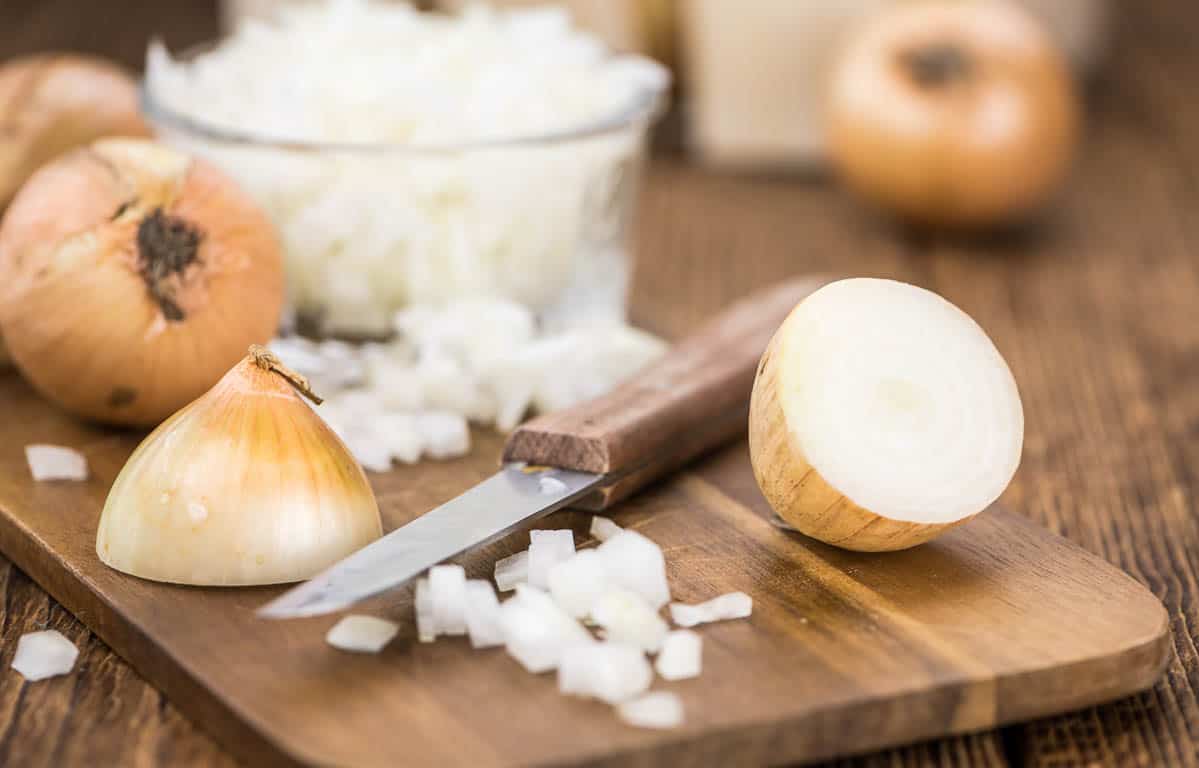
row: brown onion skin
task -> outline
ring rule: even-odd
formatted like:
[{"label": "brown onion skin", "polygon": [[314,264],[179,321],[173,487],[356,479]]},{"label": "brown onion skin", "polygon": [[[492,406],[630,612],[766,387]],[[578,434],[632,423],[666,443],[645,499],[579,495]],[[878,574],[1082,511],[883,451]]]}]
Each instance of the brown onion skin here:
[{"label": "brown onion skin", "polygon": [[0,67],[0,131],[0,209],[4,208],[27,178],[39,167],[65,151],[105,136],[151,136],[151,130],[140,114],[137,86],[133,78],[117,65],[96,57],[68,54],[43,54],[12,59]]},{"label": "brown onion skin", "polygon": [[[190,159],[147,141],[105,141],[72,151],[37,172],[22,189],[0,223],[0,327],[16,367],[42,395],[80,417],[109,424],[151,427],[206,391],[243,356],[249,343],[267,343],[276,331],[283,298],[282,258],[277,235],[263,213],[234,183],[206,162]],[[163,282],[171,291],[182,318],[173,321],[151,293],[139,267],[138,229],[155,209],[200,234],[195,262]],[[163,174],[149,165],[121,158],[126,148],[135,155],[151,151],[182,159],[178,174]]]},{"label": "brown onion skin", "polygon": [[[1068,63],[1036,20],[1014,4],[994,2],[964,3],[942,1],[902,5],[881,14],[859,29],[848,44],[831,83],[828,110],[828,135],[832,162],[843,182],[858,195],[916,224],[935,228],[976,229],[1007,225],[1030,215],[1048,202],[1064,181],[1079,138],[1079,101]],[[961,76],[941,80],[919,72],[912,59],[948,47],[967,62]]]}]

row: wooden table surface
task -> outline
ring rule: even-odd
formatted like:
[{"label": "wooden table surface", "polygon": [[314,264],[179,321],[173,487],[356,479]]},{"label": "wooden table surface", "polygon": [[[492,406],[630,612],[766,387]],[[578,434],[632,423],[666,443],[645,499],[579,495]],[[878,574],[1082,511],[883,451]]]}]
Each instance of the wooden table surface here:
[{"label": "wooden table surface", "polygon": [[[717,176],[665,159],[649,172],[638,232],[641,257],[632,301],[635,320],[664,334],[679,334],[726,302],[783,275],[816,270],[899,277],[938,291],[973,315],[991,334],[1013,368],[1025,399],[1027,434],[1024,462],[1005,503],[1123,568],[1163,599],[1171,618],[1176,657],[1159,686],[1141,696],[1062,717],[857,759],[846,764],[869,766],[1199,766],[1199,517],[1199,239],[1199,47],[1199,13],[1180,0],[1153,0],[1125,10],[1112,62],[1092,97],[1089,137],[1077,171],[1062,204],[1038,226],[1019,234],[971,242],[908,234],[862,211],[825,181]],[[223,766],[234,761],[23,574],[0,556],[0,766]],[[178,3],[172,15],[148,0],[87,4],[61,0],[5,0],[0,8],[0,57],[50,46],[106,51],[133,63],[149,30],[166,28],[171,41],[201,40],[214,32],[211,3]],[[59,629],[81,647],[79,667],[71,676],[31,685],[7,670],[20,634],[47,627]],[[118,3],[129,7],[127,17],[113,11]]]}]

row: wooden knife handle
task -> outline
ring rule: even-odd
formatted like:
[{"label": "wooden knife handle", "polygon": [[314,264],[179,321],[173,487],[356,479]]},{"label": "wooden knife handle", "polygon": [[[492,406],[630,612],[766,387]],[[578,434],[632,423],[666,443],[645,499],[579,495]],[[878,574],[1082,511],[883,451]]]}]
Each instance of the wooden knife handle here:
[{"label": "wooden knife handle", "polygon": [[606,395],[527,422],[511,434],[505,446],[504,460],[610,475],[614,481],[576,506],[600,510],[627,496],[655,478],[677,468],[705,452],[746,433],[749,401],[756,369],[769,340],[794,306],[830,279],[811,277],[791,280],[738,301],[633,378]]}]

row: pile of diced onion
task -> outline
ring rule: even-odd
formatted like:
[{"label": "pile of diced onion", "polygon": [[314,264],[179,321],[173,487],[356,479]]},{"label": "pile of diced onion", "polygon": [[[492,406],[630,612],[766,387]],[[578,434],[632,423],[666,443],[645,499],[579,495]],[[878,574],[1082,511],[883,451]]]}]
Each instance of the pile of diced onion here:
[{"label": "pile of diced onion", "polygon": [[[702,669],[702,637],[690,628],[708,622],[747,617],[752,611],[752,598],[741,592],[728,593],[698,605],[672,604],[663,554],[659,546],[639,532],[621,528],[607,518],[595,517],[590,530],[599,547],[576,550],[571,530],[531,530],[529,549],[495,563],[494,579],[499,591],[515,593],[501,603],[491,582],[467,578],[461,565],[437,565],[415,584],[415,619],[420,642],[432,642],[439,636],[467,636],[474,649],[501,647],[531,674],[556,671],[559,690],[563,694],[596,699],[615,706],[619,717],[631,725],[648,728],[675,728],[683,723],[682,701],[674,691],[650,691],[656,674],[669,682],[697,677]],[[399,630],[394,623],[368,616],[347,616],[332,628],[326,638],[331,645],[350,651],[378,652]],[[676,629],[672,630],[660,612],[667,604]]]},{"label": "pile of diced onion", "polygon": [[[151,103],[217,130],[260,140],[227,143],[160,117],[155,126],[160,140],[211,160],[235,178],[271,216],[285,243],[288,295],[296,310],[330,335],[371,334],[386,330],[391,313],[404,305],[436,303],[478,293],[507,297],[548,316],[592,310],[622,313],[628,269],[624,240],[631,193],[653,103],[665,92],[670,76],[664,68],[642,57],[612,55],[597,38],[573,28],[566,10],[546,7],[500,12],[475,4],[456,17],[418,12],[405,3],[337,0],[282,9],[273,22],[249,20],[218,45],[190,59],[175,59],[157,42],[148,51],[145,82]],[[321,151],[294,151],[285,142],[320,144]]]},{"label": "pile of diced onion", "polygon": [[397,336],[393,342],[353,345],[337,340],[318,342],[295,336],[276,339],[270,347],[290,367],[307,376],[314,390],[327,399],[317,410],[366,469],[386,472],[393,462],[412,463],[424,458],[443,459],[466,454],[470,449],[469,422],[509,432],[530,412],[543,413],[561,409],[606,392],[660,355],[666,347],[660,339],[622,323],[601,323],[554,333],[542,332],[532,312],[519,303],[495,299],[462,299],[439,308],[414,307],[398,312],[395,321]]}]

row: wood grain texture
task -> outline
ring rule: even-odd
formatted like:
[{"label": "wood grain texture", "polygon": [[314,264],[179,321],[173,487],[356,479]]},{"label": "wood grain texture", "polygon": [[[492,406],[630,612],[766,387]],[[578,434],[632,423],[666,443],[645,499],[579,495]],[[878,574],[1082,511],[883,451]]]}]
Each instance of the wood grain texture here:
[{"label": "wood grain texture", "polygon": [[828,278],[802,277],[786,280],[741,299],[686,336],[642,372],[604,396],[555,413],[540,416],[517,428],[509,437],[502,452],[504,461],[519,461],[611,476],[615,480],[577,506],[601,510],[637,491],[647,483],[746,432],[748,397],[763,351],[777,327],[797,304],[826,282]]},{"label": "wood grain texture", "polygon": [[[203,589],[144,581],[106,568],[93,551],[98,512],[112,480],[137,442],[136,436],[82,426],[41,401],[12,375],[0,379],[0,400],[13,412],[0,441],[0,548],[236,755],[255,765],[449,766],[594,765],[748,765],[829,757],[1027,719],[1119,697],[1153,684],[1169,656],[1166,614],[1158,601],[1127,575],[1020,517],[995,510],[923,548],[881,555],[845,552],[781,530],[769,522],[770,510],[753,483],[742,442],[709,458],[702,475],[687,473],[627,500],[615,510],[619,520],[662,545],[675,599],[691,603],[737,589],[755,597],[751,619],[705,627],[705,673],[700,679],[666,686],[683,696],[689,717],[678,731],[655,732],[624,727],[601,704],[561,698],[553,676],[531,676],[500,650],[475,653],[463,639],[416,644],[410,588],[379,598],[366,609],[398,621],[401,635],[379,657],[346,655],[324,644],[324,633],[337,617],[270,622],[253,613],[280,588]],[[500,446],[490,435],[470,458],[452,463],[406,467],[374,478],[386,529],[392,529],[487,477]],[[73,446],[86,454],[93,476],[85,483],[37,484],[28,476],[22,446],[37,439]],[[519,534],[462,558],[471,576],[486,576],[496,559],[528,544]],[[551,527],[570,525],[585,540],[586,514],[573,512],[551,518]]]},{"label": "wood grain texture", "polygon": [[[1020,382],[1030,429],[1024,464],[1006,501],[1132,574],[1167,603],[1176,654],[1165,679],[1149,693],[1072,715],[966,737],[931,742],[837,763],[862,768],[953,768],[1018,765],[1064,768],[1081,765],[1131,767],[1199,766],[1199,531],[1195,515],[1199,479],[1199,325],[1193,321],[1199,296],[1199,184],[1199,107],[1192,92],[1199,73],[1199,7],[1179,0],[1146,0],[1121,10],[1116,54],[1098,88],[1078,172],[1060,208],[1035,231],[987,242],[954,243],[897,232],[861,214],[841,195],[818,182],[710,176],[666,163],[652,168],[640,222],[641,261],[634,285],[634,316],[660,332],[681,333],[734,299],[783,275],[821,270],[902,277],[941,292],[973,314],[996,339]],[[232,760],[99,641],[86,639],[83,668],[68,678],[38,684],[56,687],[57,695],[46,698],[6,670],[17,636],[52,623],[74,639],[90,638],[86,630],[16,570],[5,578],[5,615],[0,637],[0,765],[227,766]],[[110,54],[135,67],[151,31],[164,31],[173,47],[209,37],[215,32],[214,0],[152,1],[3,0],[0,4],[0,57],[52,48]]]}]

